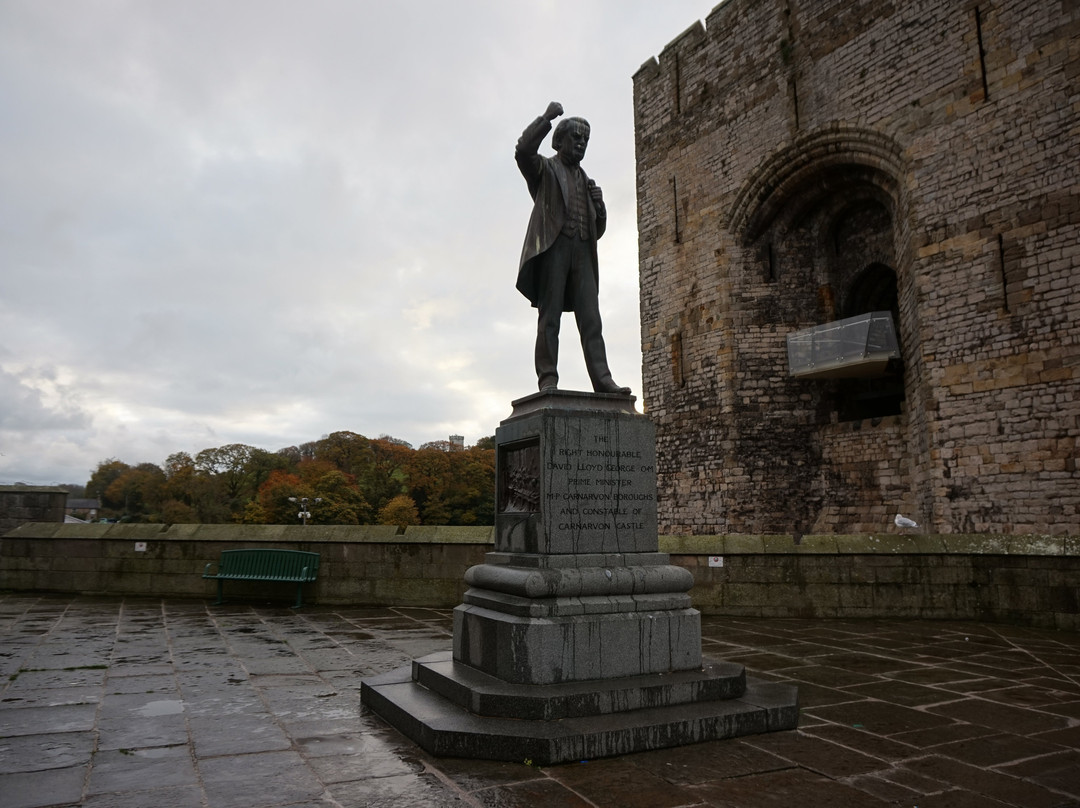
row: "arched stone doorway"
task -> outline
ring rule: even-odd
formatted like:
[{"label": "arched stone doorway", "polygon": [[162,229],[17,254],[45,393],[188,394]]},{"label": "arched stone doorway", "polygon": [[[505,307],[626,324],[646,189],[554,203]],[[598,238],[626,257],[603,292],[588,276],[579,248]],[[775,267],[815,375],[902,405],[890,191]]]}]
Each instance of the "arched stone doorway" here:
[{"label": "arched stone doorway", "polygon": [[[738,194],[729,219],[729,229],[747,259],[745,270],[755,277],[757,293],[743,295],[757,310],[753,321],[788,339],[788,380],[770,399],[785,406],[784,414],[760,408],[773,434],[765,435],[749,423],[735,425],[735,456],[744,467],[754,452],[769,453],[779,432],[785,432],[784,455],[773,463],[779,473],[760,475],[759,496],[780,501],[783,494],[799,496],[798,530],[849,532],[880,529],[910,495],[909,445],[902,352],[913,306],[903,301],[914,293],[904,269],[907,258],[902,156],[898,145],[877,133],[840,127],[805,136],[761,165]],[[810,334],[816,350],[820,344],[823,361],[797,372],[792,361],[791,334]],[[865,337],[864,352],[853,349],[853,335]],[[741,352],[763,351],[748,341]],[[890,339],[878,340],[883,328]]]},{"label": "arched stone doorway", "polygon": [[[794,330],[816,327],[873,312],[889,312],[898,347],[903,347],[902,292],[897,271],[905,252],[900,242],[906,230],[896,224],[902,220],[902,167],[899,147],[879,134],[850,128],[831,130],[806,136],[762,165],[738,195],[731,215],[731,229],[750,255],[757,255],[761,279],[776,287],[776,315]],[[898,357],[872,370],[840,366],[832,373],[817,373],[809,390],[822,417],[846,421],[900,414],[904,400],[903,361]]]}]

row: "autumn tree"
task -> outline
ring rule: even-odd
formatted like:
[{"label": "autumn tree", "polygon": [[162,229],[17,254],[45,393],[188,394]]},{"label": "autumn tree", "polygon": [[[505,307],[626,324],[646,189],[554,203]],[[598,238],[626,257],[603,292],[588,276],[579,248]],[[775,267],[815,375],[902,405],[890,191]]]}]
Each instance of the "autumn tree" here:
[{"label": "autumn tree", "polygon": [[363,524],[369,522],[371,515],[371,509],[362,494],[348,476],[339,470],[332,470],[315,480],[313,486],[315,496],[322,499],[313,515],[312,522],[318,524]]},{"label": "autumn tree", "polygon": [[334,465],[328,461],[316,459],[309,459],[303,461],[293,468],[293,472],[303,480],[308,487],[313,487],[316,480],[333,471],[339,470]]},{"label": "autumn tree", "polygon": [[421,524],[418,510],[412,498],[406,494],[399,494],[390,500],[378,513],[378,520],[380,524],[389,525],[395,525],[402,529],[410,525],[417,525]]},{"label": "autumn tree", "polygon": [[407,442],[384,434],[375,440],[350,431],[337,431],[316,440],[273,452],[241,443],[203,449],[194,456],[176,451],[160,468],[147,463],[134,468],[116,459],[102,460],[86,485],[88,495],[101,497],[107,513],[149,520],[213,523],[232,522],[295,524],[298,506],[288,497],[320,499],[319,507],[310,507],[312,522],[326,524],[365,524],[375,521],[394,524],[494,524],[494,460],[493,439],[485,438],[466,450],[442,440],[426,443],[417,451]]},{"label": "autumn tree", "polygon": [[297,475],[279,470],[272,472],[260,488],[256,500],[258,511],[246,510],[244,515],[245,521],[255,521],[266,524],[295,524],[298,520],[296,515],[298,511],[298,503],[290,501],[290,498],[315,497],[314,490]]},{"label": "autumn tree", "polygon": [[438,440],[427,442],[421,445],[418,451],[422,451],[430,449],[446,452],[457,451],[458,447],[449,441],[445,440]]},{"label": "autumn tree", "polygon": [[200,515],[214,513],[212,521],[240,521],[251,518],[246,506],[255,499],[262,484],[267,481],[273,472],[289,470],[292,466],[286,455],[243,444],[228,444],[202,450],[194,458],[195,472],[201,482],[200,491],[201,495],[197,509]]},{"label": "autumn tree", "polygon": [[195,464],[198,472],[218,481],[229,501],[237,500],[250,478],[250,461],[256,448],[242,444],[229,444],[221,447],[209,448],[200,451],[195,458]]},{"label": "autumn tree", "polygon": [[123,506],[123,500],[114,500],[106,497],[106,492],[115,480],[131,469],[130,465],[115,458],[111,458],[100,462],[86,484],[85,488],[89,495],[101,500],[102,510],[117,511],[121,510]]},{"label": "autumn tree", "polygon": [[408,443],[386,436],[370,442],[373,455],[372,465],[356,480],[366,499],[376,511],[380,511],[391,499],[406,492],[407,466],[413,453],[412,447]]},{"label": "autumn tree", "polygon": [[433,447],[429,443],[428,448],[421,447],[408,461],[407,476],[409,491],[418,511],[423,524],[451,524],[450,511],[446,501],[447,489],[452,483],[450,479],[453,468],[451,455],[447,450]]},{"label": "autumn tree", "polygon": [[408,488],[418,507],[423,524],[467,525],[494,524],[494,451],[474,448],[449,451],[438,448],[423,448],[415,452],[408,467]]},{"label": "autumn tree", "polygon": [[372,468],[375,458],[372,441],[362,435],[348,431],[339,431],[327,435],[315,444],[314,458],[332,463],[334,467],[356,479],[362,478]]},{"label": "autumn tree", "polygon": [[164,472],[166,477],[165,490],[165,499],[162,506],[162,521],[173,524],[195,523],[199,522],[196,506],[199,498],[199,488],[202,482],[198,479],[194,459],[188,452],[177,452],[168,456],[164,465]]},{"label": "autumn tree", "polygon": [[103,499],[120,512],[121,518],[127,521],[160,521],[166,482],[164,471],[157,465],[150,463],[142,463],[135,467],[127,469],[114,479],[104,491]]},{"label": "autumn tree", "polygon": [[285,464],[286,469],[294,467],[303,460],[303,455],[300,448],[296,446],[290,446],[278,450],[275,454],[281,457]]},{"label": "autumn tree", "polygon": [[195,492],[193,481],[197,473],[194,460],[188,452],[177,452],[168,456],[165,462],[164,467],[167,483],[166,495],[181,501],[190,506],[194,504]]},{"label": "autumn tree", "polygon": [[457,484],[455,501],[460,509],[460,522],[451,523],[485,525],[494,525],[495,509],[495,462],[496,454],[494,448],[483,448],[477,445],[457,455],[459,466],[455,478]]},{"label": "autumn tree", "polygon": [[372,514],[368,504],[349,476],[333,468],[331,464],[318,461],[308,461],[299,465],[295,474],[275,470],[260,488],[257,498],[245,507],[243,521],[270,524],[297,524],[301,498],[308,498],[309,524],[363,524],[369,522]]},{"label": "autumn tree", "polygon": [[246,465],[247,485],[253,499],[258,490],[274,471],[288,471],[296,466],[283,454],[253,447]]}]

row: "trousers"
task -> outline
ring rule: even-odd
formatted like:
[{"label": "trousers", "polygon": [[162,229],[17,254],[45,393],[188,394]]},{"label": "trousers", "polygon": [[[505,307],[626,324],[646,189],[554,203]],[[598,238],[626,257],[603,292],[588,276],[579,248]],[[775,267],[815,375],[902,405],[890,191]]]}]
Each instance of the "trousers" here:
[{"label": "trousers", "polygon": [[539,258],[537,268],[542,277],[540,294],[537,302],[538,322],[535,350],[535,365],[539,387],[556,386],[558,379],[557,367],[561,318],[568,297],[572,302],[587,370],[595,390],[611,379],[602,332],[602,324],[598,301],[598,289],[590,242],[579,238],[560,235],[550,249]]}]

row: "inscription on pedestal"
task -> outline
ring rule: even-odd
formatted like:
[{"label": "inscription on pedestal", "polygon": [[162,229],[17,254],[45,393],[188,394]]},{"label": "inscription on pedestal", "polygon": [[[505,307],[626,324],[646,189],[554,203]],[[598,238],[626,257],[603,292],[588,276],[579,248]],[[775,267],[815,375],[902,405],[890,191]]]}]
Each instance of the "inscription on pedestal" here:
[{"label": "inscription on pedestal", "polygon": [[[515,401],[515,415],[500,425],[496,435],[498,450],[498,482],[496,524],[496,549],[504,552],[564,554],[657,552],[656,513],[655,433],[650,419],[632,411],[599,409],[612,403],[607,398],[569,393]],[[518,414],[519,403],[532,407]]]},{"label": "inscription on pedestal", "polygon": [[586,417],[550,423],[548,438],[541,445],[543,485],[542,517],[552,552],[629,552],[656,549],[656,496],[655,449],[641,432],[650,426],[647,421],[615,417]]},{"label": "inscription on pedestal", "polygon": [[644,461],[643,451],[608,449],[607,436],[595,436],[595,448],[558,449],[556,459],[548,462],[547,471],[551,472],[552,490],[548,495],[548,506],[556,516],[558,530],[608,531],[613,529],[645,530],[646,509],[655,501],[655,494],[648,490],[649,476],[655,474],[655,464]]}]

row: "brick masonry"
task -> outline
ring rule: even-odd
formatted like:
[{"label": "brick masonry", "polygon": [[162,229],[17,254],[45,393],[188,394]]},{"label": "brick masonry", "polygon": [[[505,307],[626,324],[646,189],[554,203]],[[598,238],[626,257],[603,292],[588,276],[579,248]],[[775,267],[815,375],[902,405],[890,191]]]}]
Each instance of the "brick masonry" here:
[{"label": "brick masonry", "polygon": [[[882,532],[898,511],[915,518],[932,533],[1073,534],[1080,532],[1080,475],[1077,470],[1080,392],[1080,4],[1074,0],[727,0],[643,65],[634,78],[645,409],[657,425],[660,531],[672,534]],[[790,332],[841,318],[856,310],[875,276],[896,284],[865,299],[890,301],[903,357],[896,411],[863,418],[850,402],[874,392],[874,383],[795,379],[788,375],[784,338]]]}]

